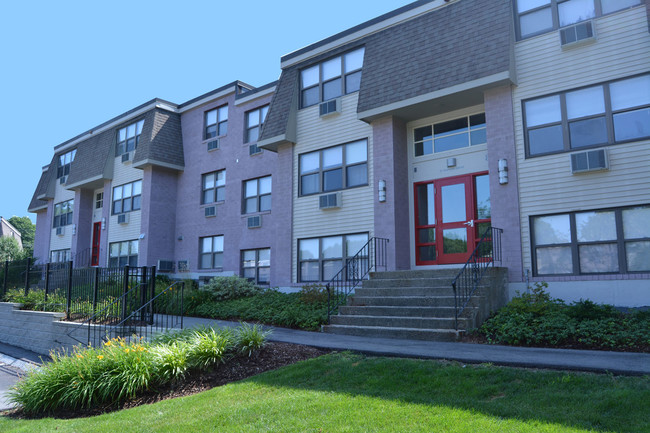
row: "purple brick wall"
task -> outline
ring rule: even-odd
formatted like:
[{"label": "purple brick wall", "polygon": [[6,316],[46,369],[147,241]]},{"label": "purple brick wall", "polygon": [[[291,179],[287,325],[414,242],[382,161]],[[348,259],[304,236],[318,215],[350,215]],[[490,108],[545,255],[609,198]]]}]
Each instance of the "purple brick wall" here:
[{"label": "purple brick wall", "polygon": [[145,234],[145,238],[139,243],[139,266],[157,266],[158,259],[167,260],[173,260],[174,256],[176,216],[175,212],[176,208],[174,204],[177,200],[177,183],[178,175],[176,171],[151,166],[144,168],[141,212],[141,233]]},{"label": "purple brick wall", "polygon": [[[269,103],[271,95],[240,105],[235,105],[235,98],[232,94],[183,114],[181,118],[185,165],[190,168],[179,175],[175,234],[176,260],[189,260],[191,272],[210,275],[218,271],[199,269],[199,238],[209,236],[224,235],[223,272],[240,273],[240,251],[246,249],[271,248],[271,286],[285,286],[290,284],[291,260],[291,148],[282,149],[279,154],[268,151],[249,156],[249,146],[244,140],[246,112]],[[247,215],[242,215],[242,181],[272,175],[272,211],[262,213],[262,228],[247,229]],[[201,204],[202,174],[226,169],[225,202],[217,205],[217,215],[213,218],[206,218]],[[227,135],[220,140],[220,149],[208,152],[203,140],[204,112],[226,103],[229,107]]]},{"label": "purple brick wall", "polygon": [[[90,254],[91,241],[92,235],[92,222],[94,202],[94,190],[75,190],[74,206],[75,206],[73,218],[76,225],[76,235],[72,236],[71,250],[71,254],[73,258],[78,254],[87,255],[89,260]],[[84,253],[87,249],[88,251]]]},{"label": "purple brick wall", "polygon": [[[491,209],[492,226],[504,229],[502,237],[503,266],[509,268],[509,282],[519,282],[523,280],[523,274],[520,217],[516,151],[514,135],[514,122],[511,87],[504,86],[486,91],[484,100],[486,116],[488,151],[488,160],[490,176]],[[504,185],[499,185],[498,164],[499,159],[507,159],[509,182]]]},{"label": "purple brick wall", "polygon": [[[385,118],[373,122],[373,166],[375,183],[374,188],[375,204],[374,208],[375,222],[375,236],[389,239],[388,250],[388,270],[394,270],[410,269],[410,247],[408,199],[409,195],[408,182],[407,136],[405,122],[394,118]],[[386,201],[382,203],[378,199],[378,186],[380,180],[386,180]]]},{"label": "purple brick wall", "polygon": [[34,256],[38,261],[38,263],[45,263],[49,261],[49,252],[51,228],[51,220],[50,216],[52,212],[53,202],[49,200],[47,209],[36,212],[36,225],[34,245]]}]

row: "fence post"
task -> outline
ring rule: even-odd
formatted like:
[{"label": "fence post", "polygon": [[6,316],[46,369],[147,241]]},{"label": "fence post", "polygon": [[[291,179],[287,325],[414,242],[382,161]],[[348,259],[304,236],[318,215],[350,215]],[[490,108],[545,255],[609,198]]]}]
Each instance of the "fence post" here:
[{"label": "fence post", "polygon": [[180,302],[181,310],[181,319],[180,328],[183,329],[184,309],[184,297],[185,283],[184,280],[181,284],[181,298]]},{"label": "fence post", "polygon": [[3,296],[6,294],[8,282],[8,281],[9,261],[7,259],[4,264],[3,292]]},{"label": "fence post", "polygon": [[[155,296],[156,280],[156,267],[152,265],[151,270],[151,274],[150,299],[148,300],[152,301]],[[153,325],[154,323],[154,302],[151,302],[149,310],[150,310],[150,324]]]},{"label": "fence post", "polygon": [[99,267],[95,267],[94,270],[93,291],[93,295],[92,308],[91,317],[92,317],[96,314],[97,304],[98,293],[99,279]]},{"label": "fence post", "polygon": [[73,262],[69,260],[68,265],[67,283],[66,300],[66,317],[69,321],[70,317],[71,304],[72,290],[72,284],[73,266]]},{"label": "fence post", "polygon": [[124,277],[123,279],[123,283],[122,306],[122,316],[121,321],[124,321],[126,318],[127,313],[126,315],[127,310],[126,303],[127,302],[126,295],[128,291],[129,275],[129,267],[130,266],[126,265],[123,268]]},{"label": "fence post", "polygon": [[25,294],[27,297],[29,290],[30,271],[31,263],[31,258],[27,258],[25,276],[25,287],[24,292],[25,290]]},{"label": "fence post", "polygon": [[47,303],[48,294],[49,290],[50,276],[50,263],[47,263],[45,267],[45,287],[44,302]]},{"label": "fence post", "polygon": [[142,307],[146,304],[146,299],[149,286],[147,267],[143,266],[141,270],[141,280],[139,285],[140,291],[140,304],[137,309],[140,309],[140,320],[143,321],[145,320],[145,312]]}]

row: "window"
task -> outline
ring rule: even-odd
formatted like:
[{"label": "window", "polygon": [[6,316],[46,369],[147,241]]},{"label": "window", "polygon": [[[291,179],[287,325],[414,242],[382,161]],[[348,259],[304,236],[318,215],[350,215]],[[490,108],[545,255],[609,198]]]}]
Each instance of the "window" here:
[{"label": "window", "polygon": [[322,62],[301,71],[301,107],[303,108],[336,98],[340,96],[358,91],[360,88],[362,70],[365,48],[361,48]]},{"label": "window", "polygon": [[487,142],[486,129],[486,121],[485,112],[448,121],[438,123],[414,129],[414,137],[415,157],[467,147],[474,145],[484,144]]},{"label": "window", "polygon": [[346,260],[354,256],[365,246],[368,241],[368,233],[356,234],[306,239],[298,240],[299,260],[299,282],[310,282],[329,281],[342,269]]},{"label": "window", "polygon": [[223,234],[218,236],[200,238],[200,269],[223,269],[223,258],[224,238]]},{"label": "window", "polygon": [[526,101],[523,104],[525,119],[525,130],[527,146],[527,156],[535,156],[623,142],[650,137],[650,74],[635,77]]},{"label": "window", "polygon": [[118,134],[118,139],[116,156],[119,156],[125,153],[130,152],[137,148],[144,124],[144,120],[141,120],[132,124],[131,124],[124,128],[119,129]]},{"label": "window", "polygon": [[650,205],[643,206],[570,213],[565,214],[533,217],[531,221],[531,233],[533,241],[533,258],[536,275],[572,275],[613,273],[650,272],[650,227],[647,223],[650,219]]},{"label": "window", "polygon": [[137,267],[138,263],[138,253],[139,245],[137,240],[111,243],[109,247],[109,267],[122,267],[126,266]]},{"label": "window", "polygon": [[71,254],[70,249],[64,249],[60,250],[57,250],[51,251],[50,263],[63,263],[71,261]]},{"label": "window", "polygon": [[74,200],[67,200],[69,201],[62,202],[55,205],[54,209],[54,213],[53,228],[65,226],[73,224],[73,220]]},{"label": "window", "polygon": [[516,0],[517,6],[519,34],[521,39],[544,33],[585,20],[615,12],[624,9],[642,4],[645,0]]},{"label": "window", "polygon": [[243,194],[244,196],[242,213],[246,214],[269,211],[271,210],[271,194],[272,180],[271,176],[266,176],[266,177],[245,181]]},{"label": "window", "polygon": [[220,136],[223,136],[227,134],[228,115],[228,106],[226,105],[206,112],[205,115],[205,139],[209,139]]},{"label": "window", "polygon": [[268,105],[263,107],[250,111],[246,113],[246,122],[245,143],[254,142],[258,141],[261,129],[265,120],[266,116],[268,112]]},{"label": "window", "polygon": [[103,192],[101,192],[96,194],[96,200],[95,209],[99,209],[103,208]]},{"label": "window", "polygon": [[141,203],[142,181],[136,181],[124,185],[113,188],[113,215],[130,212],[141,209]]},{"label": "window", "polygon": [[333,191],[360,186],[368,185],[367,162],[367,139],[354,142],[300,155],[299,159],[300,167],[300,195],[306,195]]},{"label": "window", "polygon": [[222,170],[202,175],[202,204],[209,204],[217,202],[223,202],[225,199],[226,170]]},{"label": "window", "polygon": [[268,247],[264,249],[247,250],[241,251],[242,261],[242,277],[246,278],[251,281],[257,284],[270,284],[270,263],[271,251]]},{"label": "window", "polygon": [[57,175],[57,179],[61,178],[61,177],[69,175],[71,163],[74,159],[76,154],[76,149],[66,153],[59,156],[58,160]]}]

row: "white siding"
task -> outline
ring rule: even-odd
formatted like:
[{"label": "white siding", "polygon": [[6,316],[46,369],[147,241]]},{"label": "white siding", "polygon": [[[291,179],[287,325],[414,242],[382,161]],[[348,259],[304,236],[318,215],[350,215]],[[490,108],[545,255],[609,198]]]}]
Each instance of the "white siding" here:
[{"label": "white siding", "polygon": [[[297,281],[297,239],[362,232],[367,232],[373,237],[374,217],[372,151],[372,127],[357,119],[357,111],[358,93],[343,96],[341,114],[326,118],[320,118],[318,105],[300,110],[297,116],[297,143],[294,148],[293,179],[294,202],[293,207],[293,231],[292,254],[293,282]],[[346,143],[361,139],[368,139],[368,186],[349,189],[341,191],[343,206],[339,209],[319,210],[319,194],[305,197],[298,197],[299,169],[299,155],[311,151]]]},{"label": "white siding", "polygon": [[542,214],[650,203],[650,141],[609,146],[610,171],[571,175],[570,158],[568,153],[525,159],[524,132],[521,100],[650,71],[650,38],[645,10],[643,6],[600,18],[595,21],[597,39],[595,43],[565,50],[561,49],[557,31],[516,43],[515,52],[517,64],[518,84],[513,94],[519,180],[524,269],[531,269],[531,260],[529,216]]},{"label": "white siding", "polygon": [[[53,221],[49,221],[51,237],[50,240],[50,251],[66,249],[71,249],[73,224],[64,227],[65,233],[63,236],[56,236],[56,229],[52,228]],[[67,190],[64,185],[60,184],[58,179],[56,179],[54,205],[63,202],[74,199],[75,197],[75,192]],[[54,212],[51,217],[54,218]],[[47,259],[49,262],[49,257]]]}]

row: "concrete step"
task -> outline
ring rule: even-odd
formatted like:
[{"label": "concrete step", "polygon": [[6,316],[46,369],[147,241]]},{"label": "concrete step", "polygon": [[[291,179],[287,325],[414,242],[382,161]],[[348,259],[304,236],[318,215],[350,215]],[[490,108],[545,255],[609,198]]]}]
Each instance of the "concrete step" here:
[{"label": "concrete step", "polygon": [[362,287],[355,289],[355,296],[373,296],[377,297],[381,296],[386,297],[413,296],[453,296],[453,290],[451,286],[445,286],[443,287],[380,287],[376,288],[372,287]]},{"label": "concrete step", "polygon": [[368,288],[380,288],[403,287],[446,287],[451,290],[452,285],[451,285],[453,278],[441,277],[439,278],[415,278],[393,279],[384,278],[382,279],[372,279],[363,281],[363,287]]},{"label": "concrete step", "polygon": [[[403,328],[426,329],[455,329],[455,320],[453,316],[449,317],[424,318],[418,317],[375,316],[366,315],[339,315],[331,317],[331,325],[342,325],[362,327]],[[459,319],[459,328],[466,329],[465,323],[466,319]]]},{"label": "concrete step", "polygon": [[342,315],[355,315],[378,316],[416,317],[424,318],[431,317],[454,317],[456,309],[452,306],[442,307],[424,307],[394,306],[339,306],[339,313]]},{"label": "concrete step", "polygon": [[[380,296],[376,297],[356,296],[349,297],[348,306],[392,306],[415,307],[454,307],[455,303],[454,296],[410,296],[388,297]],[[483,299],[475,297],[470,301],[472,306]]]},{"label": "concrete step", "polygon": [[390,327],[357,326],[337,325],[326,325],[322,327],[324,332],[342,335],[350,335],[381,338],[408,339],[435,341],[456,341],[460,333],[458,331],[447,329],[424,329],[412,328]]},{"label": "concrete step", "polygon": [[414,270],[400,271],[378,272],[370,272],[370,279],[398,279],[421,278],[447,278],[451,279],[455,278],[462,269],[462,266],[457,268],[453,268],[429,270]]}]

